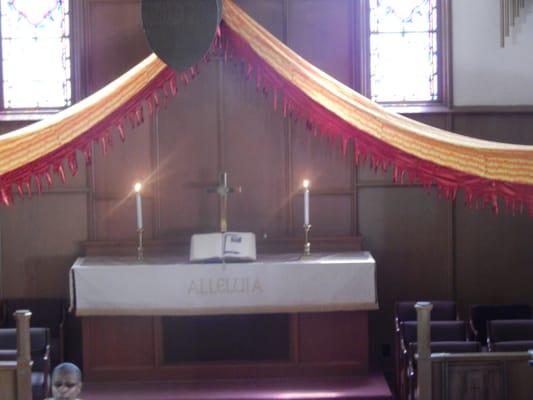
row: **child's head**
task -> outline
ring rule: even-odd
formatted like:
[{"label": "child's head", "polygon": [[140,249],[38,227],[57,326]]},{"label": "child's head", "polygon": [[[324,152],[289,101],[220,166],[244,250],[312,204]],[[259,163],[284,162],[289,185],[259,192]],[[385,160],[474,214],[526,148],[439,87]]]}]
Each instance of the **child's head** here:
[{"label": "child's head", "polygon": [[77,398],[81,391],[82,382],[81,381],[81,372],[77,366],[71,363],[62,363],[55,367],[52,374],[52,395],[55,400],[73,400]]}]

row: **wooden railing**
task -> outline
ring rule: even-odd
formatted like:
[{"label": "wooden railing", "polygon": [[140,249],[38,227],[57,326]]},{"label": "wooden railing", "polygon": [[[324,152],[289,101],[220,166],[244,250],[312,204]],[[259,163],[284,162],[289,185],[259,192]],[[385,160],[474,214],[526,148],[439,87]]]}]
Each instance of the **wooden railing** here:
[{"label": "wooden railing", "polygon": [[15,312],[17,328],[17,361],[0,361],[0,399],[5,400],[32,400],[31,374],[30,336],[30,327],[29,323],[31,315],[31,312],[27,310],[20,310]]},{"label": "wooden railing", "polygon": [[533,359],[533,351],[511,352],[463,353],[459,354],[445,353],[430,353],[430,314],[432,307],[431,303],[421,302],[416,304],[418,329],[417,384],[416,393],[411,393],[409,397],[421,400],[531,400],[533,392],[533,369],[528,365]]}]

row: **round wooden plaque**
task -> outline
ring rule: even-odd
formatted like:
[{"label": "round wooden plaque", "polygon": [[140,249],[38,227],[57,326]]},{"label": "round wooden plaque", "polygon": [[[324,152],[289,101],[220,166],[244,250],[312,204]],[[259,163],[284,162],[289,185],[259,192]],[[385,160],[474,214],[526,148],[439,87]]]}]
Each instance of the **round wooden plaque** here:
[{"label": "round wooden plaque", "polygon": [[222,0],[142,0],[142,19],[144,31],[152,50],[166,63],[179,72],[184,70],[196,64],[205,54],[209,49],[214,38],[217,26],[220,22],[222,13]]}]

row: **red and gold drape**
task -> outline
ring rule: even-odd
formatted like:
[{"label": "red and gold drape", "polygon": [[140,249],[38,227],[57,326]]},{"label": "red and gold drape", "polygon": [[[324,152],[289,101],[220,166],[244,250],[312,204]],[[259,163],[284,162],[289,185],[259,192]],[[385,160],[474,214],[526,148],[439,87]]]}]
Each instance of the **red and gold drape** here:
[{"label": "red and gold drape", "polygon": [[[454,198],[459,189],[464,190],[468,202],[480,201],[491,204],[497,211],[500,197],[512,210],[525,207],[533,216],[533,146],[505,144],[476,139],[431,127],[390,112],[344,85],[304,60],[259,25],[230,0],[224,0],[222,27],[212,51],[221,53],[225,59],[236,58],[245,61],[245,78],[253,78],[257,87],[268,95],[273,107],[281,109],[283,114],[303,119],[311,132],[317,132],[339,139],[346,150],[352,142],[356,161],[368,158],[376,170],[392,168],[395,181],[418,181],[428,186],[435,184],[447,197]],[[176,93],[177,85],[175,74],[153,55],[120,78],[92,96],[49,119],[0,137],[0,189],[3,202],[10,205],[13,185],[21,195],[30,188],[31,178],[40,183],[42,178],[51,183],[52,171],[64,178],[63,163],[66,159],[71,169],[75,173],[75,151],[82,151],[90,160],[90,143],[95,140],[105,147],[115,129],[123,136],[122,125],[126,117],[138,124],[142,119],[143,102],[151,112],[157,108],[159,93]],[[187,81],[195,69],[180,74],[180,80]]]}]

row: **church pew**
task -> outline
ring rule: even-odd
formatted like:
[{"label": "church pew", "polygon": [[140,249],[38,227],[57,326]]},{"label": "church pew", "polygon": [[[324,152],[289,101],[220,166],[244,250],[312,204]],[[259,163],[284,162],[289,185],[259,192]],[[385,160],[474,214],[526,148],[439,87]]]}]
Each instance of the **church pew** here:
[{"label": "church pew", "polygon": [[64,361],[64,328],[66,317],[66,307],[65,300],[60,298],[7,298],[2,300],[2,309],[3,319],[0,328],[13,328],[17,325],[13,314],[17,310],[30,310],[32,314],[31,321],[31,327],[49,328],[50,350],[50,357],[51,365],[54,366]]},{"label": "church pew", "polygon": [[417,334],[418,352],[417,356],[418,370],[416,397],[421,400],[468,400],[473,399],[496,400],[512,399],[517,400],[530,400],[533,392],[533,381],[531,377],[531,370],[528,365],[533,359],[533,351],[525,352],[489,352],[456,354],[448,353],[431,353],[430,338],[430,316],[432,304],[421,302],[416,305],[418,329]]},{"label": "church pew", "polygon": [[[401,399],[405,399],[406,395],[405,387],[402,383],[402,379],[405,375],[402,360],[402,336],[401,323],[409,321],[416,321],[415,301],[397,301],[394,306],[394,349],[395,371],[396,391]],[[432,301],[433,307],[431,318],[432,321],[449,321],[458,319],[456,303],[454,301],[440,300],[438,301]]]},{"label": "church pew", "polygon": [[527,351],[533,348],[533,319],[515,319],[513,320],[493,320],[488,322],[487,329],[487,342],[489,351]]},{"label": "church pew", "polygon": [[530,400],[533,392],[533,385],[532,372],[528,364],[533,358],[533,354],[526,352],[484,352],[484,353],[442,354],[431,354],[432,372],[432,400],[444,400],[448,399],[461,400],[475,399],[498,400],[510,399],[517,400]]}]

